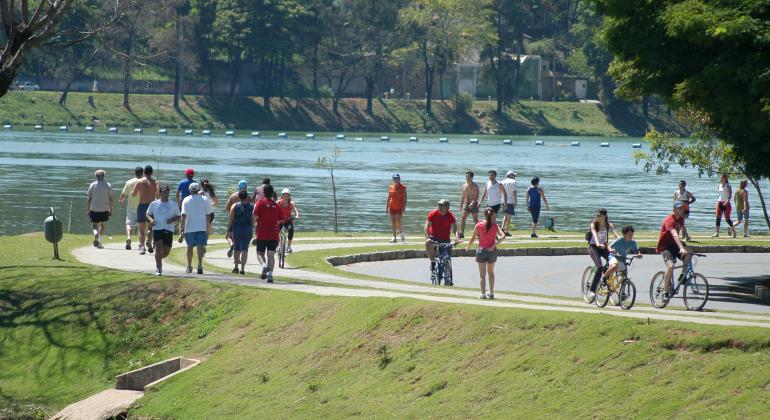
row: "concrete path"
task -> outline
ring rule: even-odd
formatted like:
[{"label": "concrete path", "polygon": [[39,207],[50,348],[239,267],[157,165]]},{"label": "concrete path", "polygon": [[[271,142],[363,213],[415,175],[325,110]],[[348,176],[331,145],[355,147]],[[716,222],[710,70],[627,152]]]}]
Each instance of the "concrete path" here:
[{"label": "concrete path", "polygon": [[[577,300],[554,297],[545,297],[511,293],[496,293],[496,300],[480,300],[478,291],[434,286],[422,282],[413,284],[355,279],[341,276],[317,273],[299,269],[275,269],[276,283],[269,284],[256,278],[259,271],[254,251],[251,251],[246,276],[214,273],[207,273],[203,275],[185,274],[182,267],[166,263],[164,267],[164,276],[195,278],[208,281],[309,293],[325,296],[408,298],[439,302],[579,313],[598,313],[635,318],[645,318],[717,325],[754,326],[770,328],[770,315],[729,313],[718,311],[694,312],[674,310],[657,310],[653,308],[635,307],[629,312],[615,307],[600,309]],[[154,257],[149,254],[142,256],[135,251],[124,251],[122,244],[110,243],[103,250],[88,246],[73,251],[75,258],[85,263],[110,268],[150,274],[154,273]],[[295,253],[323,247],[339,248],[384,244],[382,240],[376,242],[305,244],[295,241]],[[206,258],[207,263],[228,270],[233,267],[231,261],[226,255],[226,250],[210,250]],[[400,272],[403,264],[411,261],[390,262],[398,265]]]},{"label": "concrete path", "polygon": [[72,404],[66,407],[51,417],[51,420],[100,420],[104,419],[115,418],[122,413],[126,412],[133,403],[145,394],[141,391],[109,389],[92,396],[88,398]]}]

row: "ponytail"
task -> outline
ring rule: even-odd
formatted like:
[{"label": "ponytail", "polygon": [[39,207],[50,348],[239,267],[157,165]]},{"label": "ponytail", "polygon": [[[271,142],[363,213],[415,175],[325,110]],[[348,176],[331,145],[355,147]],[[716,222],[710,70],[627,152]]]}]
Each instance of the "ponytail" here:
[{"label": "ponytail", "polygon": [[494,216],[494,211],[490,208],[486,208],[484,212],[485,219],[486,223],[485,224],[485,229],[487,233],[495,223],[492,220]]}]

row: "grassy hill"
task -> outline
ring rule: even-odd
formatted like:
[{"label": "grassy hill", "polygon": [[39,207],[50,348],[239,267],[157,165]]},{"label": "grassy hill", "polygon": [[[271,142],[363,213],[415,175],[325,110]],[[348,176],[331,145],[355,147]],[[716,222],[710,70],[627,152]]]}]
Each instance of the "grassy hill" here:
[{"label": "grassy hill", "polygon": [[[233,128],[243,130],[328,131],[429,133],[477,133],[618,136],[641,136],[650,128],[684,134],[688,129],[664,111],[657,114],[651,111],[651,120],[645,120],[637,106],[618,107],[607,113],[600,104],[564,102],[523,101],[508,107],[505,114],[499,117],[494,114],[495,103],[490,101],[475,101],[469,113],[456,113],[451,102],[434,101],[432,115],[424,111],[425,101],[411,100],[387,100],[375,101],[373,115],[365,113],[365,99],[346,99],[341,102],[338,116],[332,112],[331,99],[274,99],[271,103],[271,113],[266,111],[260,98],[242,97],[235,98],[186,96],[178,111],[173,108],[171,95],[131,95],[131,111],[122,107],[122,94],[103,94],[71,93],[66,106],[58,105],[59,92],[26,92],[12,91],[0,100],[0,122],[23,126],[32,126],[39,123],[49,126],[67,125],[76,126],[94,125],[98,126],[184,128]],[[93,106],[87,99],[93,95]]]}]

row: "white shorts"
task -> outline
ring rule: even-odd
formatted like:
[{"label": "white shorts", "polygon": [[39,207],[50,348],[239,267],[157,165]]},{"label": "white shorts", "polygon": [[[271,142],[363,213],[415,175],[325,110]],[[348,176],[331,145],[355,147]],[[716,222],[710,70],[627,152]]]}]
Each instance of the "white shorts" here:
[{"label": "white shorts", "polygon": [[134,227],[137,226],[137,210],[138,209],[134,208],[127,207],[126,220],[126,226]]},{"label": "white shorts", "polygon": [[609,265],[617,265],[617,271],[624,271],[625,269],[625,264],[624,259],[623,257],[617,258],[613,255],[611,253],[608,262]]}]

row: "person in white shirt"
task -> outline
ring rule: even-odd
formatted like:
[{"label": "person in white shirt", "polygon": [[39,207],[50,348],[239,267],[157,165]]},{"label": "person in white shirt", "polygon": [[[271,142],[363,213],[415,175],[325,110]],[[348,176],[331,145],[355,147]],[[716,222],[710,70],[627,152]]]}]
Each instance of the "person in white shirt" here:
[{"label": "person in white shirt", "polygon": [[180,231],[184,238],[187,244],[187,273],[192,273],[192,262],[193,248],[197,248],[198,267],[196,272],[203,275],[202,260],[207,243],[210,220],[210,215],[213,211],[211,203],[206,197],[198,194],[201,189],[200,185],[196,183],[189,184],[190,195],[183,200],[181,212],[181,226]]},{"label": "person in white shirt", "polygon": [[511,236],[509,229],[511,220],[515,213],[515,208],[517,204],[516,172],[509,170],[506,175],[506,179],[501,182],[504,188],[506,195],[506,202],[505,213],[502,224],[502,230],[505,236]]},{"label": "person in white shirt", "polygon": [[105,223],[108,221],[113,209],[113,197],[110,183],[104,180],[106,173],[102,169],[95,171],[96,181],[90,184],[87,193],[88,199],[87,203],[88,209],[88,213],[92,226],[94,237],[93,246],[99,248],[103,248],[102,240],[105,229]]},{"label": "person in white shirt", "polygon": [[127,203],[126,212],[126,232],[127,236],[125,248],[127,250],[131,250],[131,237],[133,229],[138,227],[137,216],[137,209],[139,202],[139,197],[131,195],[135,185],[139,180],[143,178],[144,170],[140,165],[135,168],[135,177],[127,181],[119,197],[119,204]]},{"label": "person in white shirt", "polygon": [[493,170],[488,171],[489,181],[486,183],[480,202],[484,202],[484,198],[488,198],[487,207],[492,209],[496,215],[501,211],[501,207],[504,212],[506,209],[507,195],[504,186],[496,180],[497,172]]},{"label": "person in white shirt", "polygon": [[160,188],[160,199],[153,201],[149,206],[147,212],[147,218],[148,222],[151,227],[155,250],[156,272],[157,275],[162,275],[162,260],[168,256],[172,248],[173,236],[175,225],[180,219],[180,211],[177,203],[169,201],[170,188],[165,185]]}]

